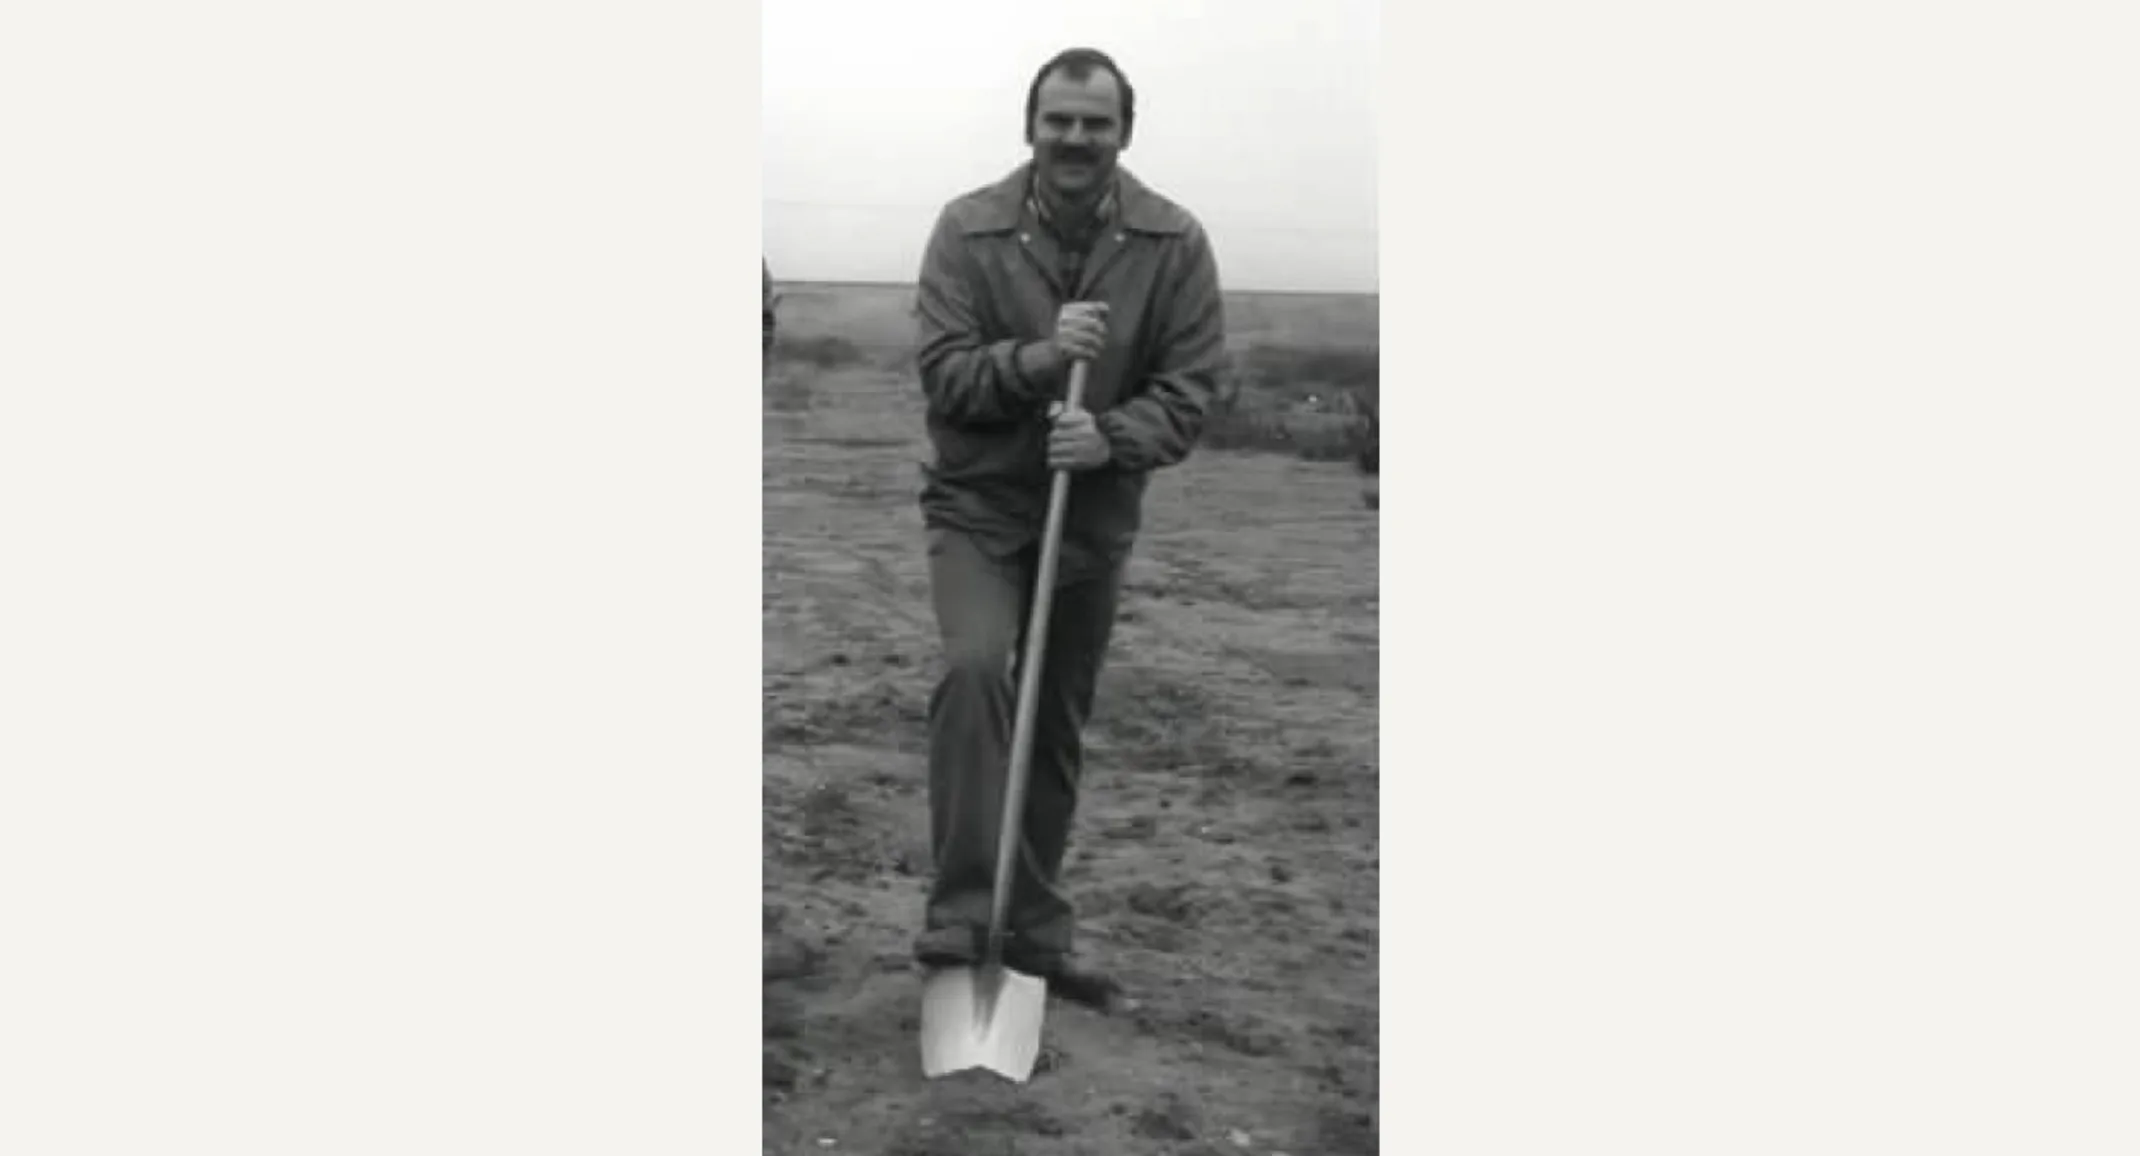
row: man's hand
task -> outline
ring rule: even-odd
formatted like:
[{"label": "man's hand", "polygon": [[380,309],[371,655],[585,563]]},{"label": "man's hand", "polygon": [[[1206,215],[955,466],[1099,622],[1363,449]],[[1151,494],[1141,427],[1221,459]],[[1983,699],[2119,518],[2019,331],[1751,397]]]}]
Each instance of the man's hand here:
[{"label": "man's hand", "polygon": [[1080,359],[1092,360],[1098,358],[1106,343],[1108,305],[1103,302],[1072,302],[1063,305],[1059,313],[1053,344],[1064,363],[1068,364]]},{"label": "man's hand", "polygon": [[1060,402],[1050,405],[1052,425],[1048,442],[1048,468],[1080,472],[1093,470],[1109,464],[1113,457],[1111,447],[1090,413],[1082,409],[1066,410]]},{"label": "man's hand", "polygon": [[1054,334],[1049,338],[1035,342],[1021,350],[1022,369],[1034,376],[1061,379],[1068,367],[1076,361],[1097,359],[1105,347],[1107,304],[1103,302],[1073,302],[1064,305],[1059,313]]}]

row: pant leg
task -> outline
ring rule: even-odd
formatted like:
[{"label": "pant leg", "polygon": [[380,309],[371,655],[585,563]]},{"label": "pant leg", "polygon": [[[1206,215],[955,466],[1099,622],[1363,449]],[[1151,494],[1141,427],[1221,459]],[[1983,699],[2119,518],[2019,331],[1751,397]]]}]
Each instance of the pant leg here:
[{"label": "pant leg", "polygon": [[1114,628],[1122,572],[1120,567],[1057,589],[1054,597],[1039,697],[1026,809],[1024,862],[1013,907],[1012,926],[1027,957],[1067,955],[1072,946],[1076,910],[1062,883],[1062,868],[1079,801],[1083,767],[1083,732],[1091,716],[1097,686]]},{"label": "pant leg", "polygon": [[1029,595],[1031,568],[1022,560],[998,560],[956,531],[931,531],[928,549],[933,601],[943,648],[943,670],[929,702],[929,798],[934,874],[927,900],[924,932],[984,931],[988,923],[1015,701],[1012,667]]}]

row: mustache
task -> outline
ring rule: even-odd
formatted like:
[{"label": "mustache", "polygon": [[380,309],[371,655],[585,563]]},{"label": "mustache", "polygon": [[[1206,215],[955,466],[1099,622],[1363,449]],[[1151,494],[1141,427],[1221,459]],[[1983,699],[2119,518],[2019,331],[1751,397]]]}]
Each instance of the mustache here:
[{"label": "mustache", "polygon": [[1050,157],[1057,161],[1088,163],[1097,162],[1101,157],[1098,149],[1081,146],[1056,146],[1051,150]]}]

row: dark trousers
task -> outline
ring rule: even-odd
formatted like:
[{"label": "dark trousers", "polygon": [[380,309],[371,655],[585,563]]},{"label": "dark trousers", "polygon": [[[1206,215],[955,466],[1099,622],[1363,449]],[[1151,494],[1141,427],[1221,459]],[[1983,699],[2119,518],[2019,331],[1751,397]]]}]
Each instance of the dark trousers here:
[{"label": "dark trousers", "polygon": [[[929,791],[935,875],[928,897],[924,941],[987,929],[1014,723],[1018,677],[1037,562],[1037,546],[1007,561],[990,556],[965,534],[933,529],[928,544],[933,597],[946,666],[929,704]],[[1039,690],[1024,818],[1007,921],[1017,952],[1029,960],[1067,955],[1071,945],[1075,909],[1061,887],[1061,869],[1077,804],[1082,765],[1082,731],[1091,713],[1097,683],[1113,627],[1121,573],[1119,566],[1097,577],[1059,586],[1054,595]]]}]

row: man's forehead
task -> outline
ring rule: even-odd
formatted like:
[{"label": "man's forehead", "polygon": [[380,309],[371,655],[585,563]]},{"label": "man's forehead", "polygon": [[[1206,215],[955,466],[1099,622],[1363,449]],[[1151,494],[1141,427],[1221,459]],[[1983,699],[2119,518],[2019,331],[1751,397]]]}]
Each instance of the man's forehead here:
[{"label": "man's forehead", "polygon": [[1055,111],[1120,115],[1120,91],[1116,78],[1105,68],[1094,68],[1082,79],[1073,79],[1064,70],[1058,69],[1048,74],[1039,85],[1038,104],[1042,112]]}]

